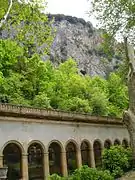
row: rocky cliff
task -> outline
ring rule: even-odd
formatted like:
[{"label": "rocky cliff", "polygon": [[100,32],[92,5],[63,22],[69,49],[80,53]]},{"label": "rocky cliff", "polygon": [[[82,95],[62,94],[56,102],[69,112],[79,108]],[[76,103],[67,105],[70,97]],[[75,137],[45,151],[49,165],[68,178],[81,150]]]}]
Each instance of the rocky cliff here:
[{"label": "rocky cliff", "polygon": [[[84,74],[90,74],[91,76],[98,75],[105,77],[112,71],[114,71],[118,66],[119,62],[120,61],[115,58],[114,58],[110,61],[109,62],[106,56],[101,49],[101,41],[102,43],[101,33],[93,27],[91,23],[79,18],[57,14],[58,15],[48,15],[49,20],[54,19],[53,28],[55,28],[56,32],[54,40],[51,47],[50,57],[46,56],[47,57],[43,57],[43,60],[50,58],[52,62],[56,65],[67,60],[71,56],[77,63],[81,73]],[[14,31],[11,27],[11,32],[9,33],[8,34],[6,30],[1,31],[0,34],[0,38],[8,38],[9,35],[12,39],[15,35],[15,29]]]},{"label": "rocky cliff", "polygon": [[93,76],[94,75],[106,76],[109,72],[114,71],[114,70],[117,66],[118,62],[116,59],[112,59],[110,63],[107,59],[105,55],[100,49],[100,47],[102,39],[100,34],[99,31],[94,28],[91,23],[79,18],[68,16],[61,15],[57,14],[58,15],[48,15],[49,19],[55,18],[53,25],[56,29],[56,35],[53,43],[51,49],[51,59],[53,63],[57,64],[66,60],[70,57],[71,57],[76,60],[79,68],[84,74],[87,73]]}]

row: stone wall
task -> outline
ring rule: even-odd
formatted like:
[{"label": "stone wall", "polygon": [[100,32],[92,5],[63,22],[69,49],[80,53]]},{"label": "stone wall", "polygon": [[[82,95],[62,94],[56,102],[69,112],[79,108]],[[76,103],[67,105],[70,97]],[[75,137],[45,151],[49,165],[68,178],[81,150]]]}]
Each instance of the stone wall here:
[{"label": "stone wall", "polygon": [[69,142],[71,142],[75,145],[76,149],[77,157],[77,167],[81,166],[81,150],[80,148],[83,141],[88,142],[90,151],[90,161],[91,167],[95,167],[95,163],[93,153],[94,142],[99,142],[102,150],[104,148],[104,144],[107,139],[113,145],[115,140],[119,141],[121,145],[124,138],[128,143],[130,142],[128,132],[124,126],[121,119],[117,119],[106,117],[98,117],[90,116],[86,114],[74,114],[66,112],[55,111],[18,106],[1,104],[0,107],[0,166],[4,165],[3,164],[3,150],[8,144],[13,143],[20,147],[22,155],[22,174],[24,180],[28,180],[28,163],[27,159],[28,149],[31,144],[36,143],[41,145],[43,150],[44,158],[44,178],[48,179],[47,178],[49,171],[49,158],[48,154],[49,150],[49,146],[54,142],[59,144],[61,148],[61,152],[65,153],[60,156],[63,158],[62,165],[62,174],[67,176],[67,164],[65,164],[66,155],[66,147]]}]

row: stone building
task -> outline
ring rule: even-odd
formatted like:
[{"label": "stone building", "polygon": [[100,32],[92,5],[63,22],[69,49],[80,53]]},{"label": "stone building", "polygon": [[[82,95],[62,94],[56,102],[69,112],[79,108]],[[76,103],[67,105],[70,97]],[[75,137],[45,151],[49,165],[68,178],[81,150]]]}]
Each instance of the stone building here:
[{"label": "stone building", "polygon": [[0,167],[7,166],[11,170],[21,175],[23,180],[30,180],[34,179],[41,180],[47,180],[49,174],[57,173],[61,175],[66,176],[70,173],[75,169],[85,164],[91,167],[96,167],[101,166],[102,162],[101,155],[103,148],[108,148],[114,144],[123,144],[126,148],[129,144],[129,137],[127,129],[124,126],[121,119],[115,118],[103,117],[99,117],[91,116],[87,114],[81,114],[49,110],[18,106],[12,105],[0,104]]}]

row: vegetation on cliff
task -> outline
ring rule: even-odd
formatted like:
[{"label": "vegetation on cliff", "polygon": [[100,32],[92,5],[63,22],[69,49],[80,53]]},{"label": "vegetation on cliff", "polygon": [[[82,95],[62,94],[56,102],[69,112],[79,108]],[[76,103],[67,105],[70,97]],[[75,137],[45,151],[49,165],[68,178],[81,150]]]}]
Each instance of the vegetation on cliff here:
[{"label": "vegetation on cliff", "polygon": [[128,101],[127,94],[127,87],[123,84],[119,75],[119,74],[111,73],[107,80],[99,77],[82,76],[79,72],[76,62],[74,60],[70,59],[56,67],[49,61],[43,62],[39,55],[35,53],[30,57],[25,56],[25,48],[18,45],[15,41],[7,39],[8,40],[0,40],[0,102],[5,103],[21,104],[24,105],[40,107],[58,109],[63,110],[89,113],[93,115],[100,115],[121,116],[123,109],[127,108]]},{"label": "vegetation on cliff", "polygon": [[[17,0],[12,2],[13,3],[7,18],[0,28],[2,29],[7,28],[8,32],[12,31],[12,27],[16,29],[17,33],[14,37],[9,36],[9,39],[0,39],[0,102],[26,105],[31,106],[48,108],[88,113],[95,115],[105,115],[121,117],[123,109],[126,109],[128,104],[127,92],[127,88],[121,79],[119,73],[111,73],[106,80],[99,77],[82,76],[79,72],[77,65],[74,60],[70,59],[64,63],[60,64],[58,67],[54,67],[50,61],[43,61],[43,56],[48,55],[53,38],[53,29],[46,15],[41,13],[42,5],[36,0],[28,2],[27,4],[22,1],[19,4]],[[2,12],[1,17],[6,12],[6,8]],[[3,8],[7,5],[3,3]]]}]

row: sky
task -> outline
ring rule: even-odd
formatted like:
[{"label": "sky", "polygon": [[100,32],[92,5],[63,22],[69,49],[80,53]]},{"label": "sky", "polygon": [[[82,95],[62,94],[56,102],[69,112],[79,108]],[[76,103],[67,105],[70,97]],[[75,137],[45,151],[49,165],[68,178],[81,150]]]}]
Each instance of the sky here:
[{"label": "sky", "polygon": [[88,0],[47,0],[48,4],[47,7],[48,5],[47,11],[48,13],[57,14],[62,14],[74,16],[85,19],[86,21],[90,21],[95,27],[96,23],[94,19],[95,18],[90,18],[88,14],[86,13],[89,11],[90,7],[90,2],[89,4]]}]

